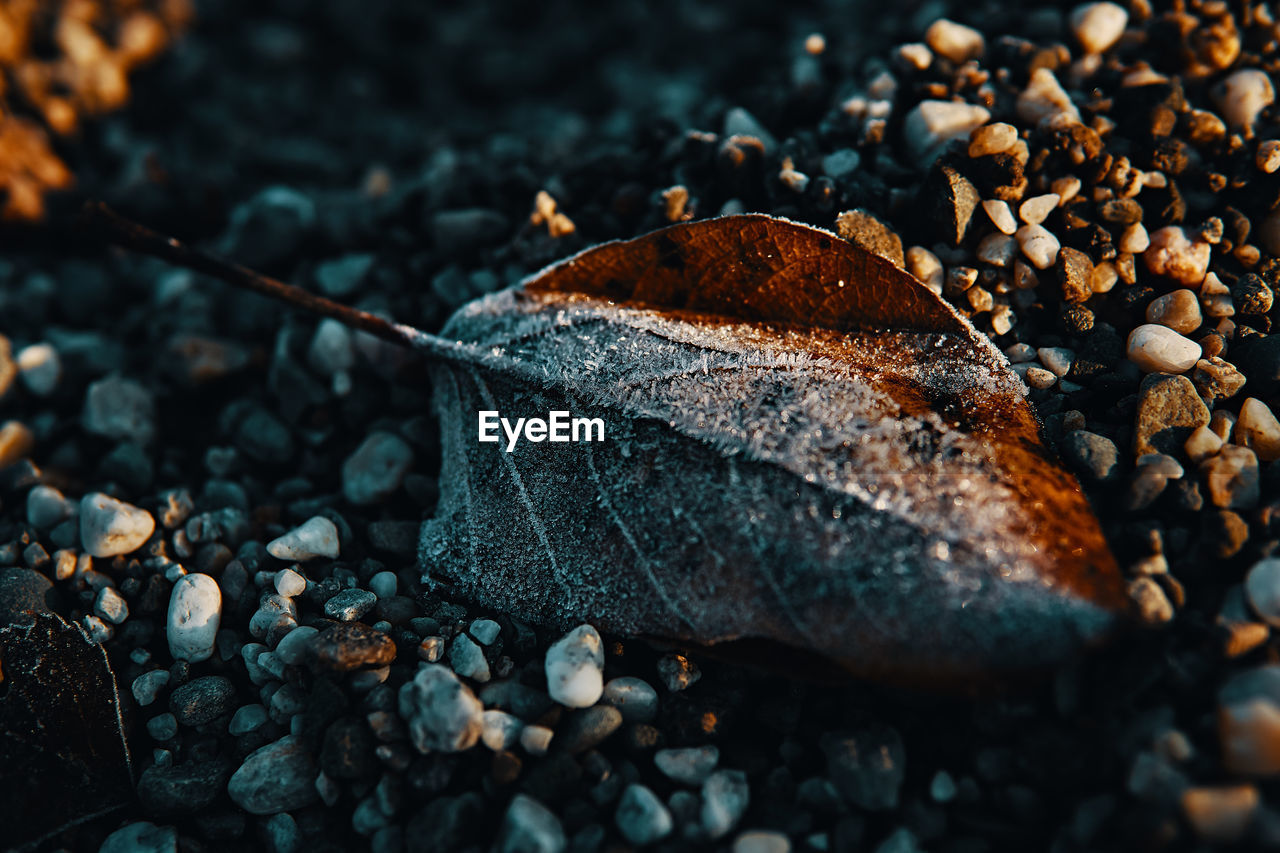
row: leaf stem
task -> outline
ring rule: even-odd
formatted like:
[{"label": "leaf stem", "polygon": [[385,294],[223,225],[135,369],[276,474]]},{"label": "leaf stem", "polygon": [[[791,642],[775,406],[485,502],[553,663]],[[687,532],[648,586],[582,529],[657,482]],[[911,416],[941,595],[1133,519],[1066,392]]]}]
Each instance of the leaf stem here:
[{"label": "leaf stem", "polygon": [[212,276],[235,286],[262,294],[314,314],[332,318],[352,328],[367,332],[384,340],[418,350],[437,350],[442,345],[457,348],[452,344],[408,326],[350,307],[265,275],[208,252],[187,245],[173,237],[164,235],[121,215],[100,201],[88,201],[81,210],[81,222],[109,242],[137,252],[154,256],[174,265]]}]

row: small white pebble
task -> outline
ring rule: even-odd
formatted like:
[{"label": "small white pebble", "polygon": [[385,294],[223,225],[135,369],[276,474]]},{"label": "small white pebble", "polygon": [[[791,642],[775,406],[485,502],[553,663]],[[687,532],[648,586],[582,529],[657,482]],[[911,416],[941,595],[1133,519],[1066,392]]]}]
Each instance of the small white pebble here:
[{"label": "small white pebble", "polygon": [[1002,122],[994,122],[977,128],[970,133],[970,142],[967,153],[970,158],[976,158],[1005,152],[1014,146],[1018,140],[1017,128],[1010,124]]},{"label": "small white pebble", "polygon": [[1127,358],[1145,372],[1161,372],[1179,374],[1191,369],[1199,359],[1202,351],[1200,345],[1184,337],[1168,327],[1152,324],[1144,324],[1137,327],[1130,333],[1127,343]]},{"label": "small white pebble", "polygon": [[1043,390],[1052,387],[1057,380],[1057,376],[1049,370],[1039,367],[1030,364],[1025,371],[1025,379],[1028,385],[1034,389]]},{"label": "small white pebble", "polygon": [[339,538],[337,528],[331,520],[322,516],[315,516],[308,521],[269,543],[267,547],[268,554],[279,559],[301,562],[319,557],[336,558],[339,554]]},{"label": "small white pebble", "polygon": [[1036,351],[1041,363],[1057,377],[1068,375],[1074,361],[1075,354],[1071,349],[1060,347],[1040,348]]},{"label": "small white pebble", "polygon": [[1042,226],[1037,224],[1027,224],[1017,230],[1016,237],[1024,255],[1038,269],[1046,269],[1052,266],[1056,260],[1060,247],[1058,239],[1050,232]]},{"label": "small white pebble", "polygon": [[1018,225],[1007,202],[1000,200],[991,199],[982,201],[983,209],[999,231],[1007,235],[1012,235],[1017,231]]},{"label": "small white pebble", "polygon": [[1030,123],[1037,123],[1047,119],[1051,121],[1063,121],[1069,124],[1080,124],[1080,113],[1051,70],[1046,67],[1039,67],[1031,74],[1028,85],[1019,95],[1016,102],[1016,109],[1018,116]]},{"label": "small white pebble", "polygon": [[1207,426],[1200,426],[1193,431],[1184,444],[1184,449],[1191,461],[1197,464],[1202,461],[1216,454],[1222,447],[1224,443],[1222,439]]},{"label": "small white pebble", "polygon": [[981,55],[984,49],[984,40],[982,34],[977,30],[941,17],[932,23],[926,31],[925,40],[929,47],[937,54],[945,57],[952,62],[958,64]]},{"label": "small white pebble", "polygon": [[816,56],[822,54],[826,48],[826,41],[824,36],[820,33],[812,33],[805,38],[804,46],[807,53]]},{"label": "small white pebble", "polygon": [[1149,247],[1142,255],[1150,273],[1165,276],[1189,287],[1198,287],[1206,276],[1211,257],[1212,248],[1209,243],[1202,241],[1192,242],[1180,226],[1167,226],[1149,234]]},{"label": "small white pebble", "polygon": [[1211,93],[1223,118],[1231,128],[1244,131],[1246,136],[1251,135],[1253,125],[1261,111],[1274,102],[1275,92],[1268,74],[1260,69],[1244,69],[1235,72],[1214,87]]},{"label": "small white pebble", "polygon": [[1077,40],[1088,54],[1101,54],[1117,42],[1127,26],[1129,15],[1125,8],[1113,2],[1096,2],[1081,5],[1072,10],[1069,17],[1070,27]]},{"label": "small white pebble", "polygon": [[603,641],[595,628],[589,625],[582,625],[567,634],[551,646],[547,653],[544,665],[548,684],[548,693],[554,701],[571,708],[585,708],[597,703],[603,691]]},{"label": "small white pebble", "polygon": [[47,396],[55,390],[61,378],[62,370],[61,361],[55,348],[47,343],[29,345],[18,352],[15,360],[24,384],[34,394],[41,397]]},{"label": "small white pebble", "polygon": [[905,43],[898,48],[899,55],[910,65],[918,70],[926,70],[933,62],[933,53],[924,43]]},{"label": "small white pebble", "polygon": [[1019,216],[1026,223],[1030,225],[1040,225],[1058,205],[1060,198],[1055,192],[1042,195],[1035,196],[1023,201],[1019,208]]},{"label": "small white pebble", "polygon": [[1009,266],[1017,255],[1019,246],[1016,240],[1007,234],[996,232],[988,235],[981,240],[976,248],[975,253],[979,260],[990,265],[1002,268]]},{"label": "small white pebble", "polygon": [[990,119],[990,113],[986,108],[970,104],[936,100],[923,100],[909,112],[904,121],[904,135],[908,145],[914,155],[920,158],[930,155],[935,147],[956,138],[967,137],[973,129],[985,124]]},{"label": "small white pebble", "polygon": [[1050,187],[1051,191],[1059,195],[1060,199],[1059,206],[1064,206],[1078,195],[1082,185],[1081,180],[1074,176],[1064,176],[1053,181]]},{"label": "small white pebble", "polygon": [[1020,342],[1012,345],[1005,349],[1004,353],[1011,363],[1015,364],[1022,363],[1026,363],[1035,360],[1037,354],[1036,350],[1027,343]]},{"label": "small white pebble", "polygon": [[1241,406],[1235,428],[1235,442],[1240,445],[1251,448],[1262,462],[1270,462],[1280,457],[1280,422],[1266,403],[1254,397],[1248,397]]},{"label": "small white pebble", "polygon": [[174,658],[195,663],[206,660],[212,656],[215,647],[222,609],[221,591],[216,581],[208,575],[192,572],[181,577],[174,584],[167,613],[166,634],[170,652]]},{"label": "small white pebble", "polygon": [[535,756],[545,755],[554,735],[552,729],[539,725],[527,725],[521,731],[519,737],[520,744],[528,754]]},{"label": "small white pebble", "polygon": [[292,598],[303,593],[306,588],[306,579],[299,573],[291,569],[283,569],[274,575],[274,585],[276,590],[280,595]]},{"label": "small white pebble", "polygon": [[469,628],[469,632],[473,638],[482,645],[488,646],[493,644],[497,639],[500,633],[501,629],[500,625],[495,621],[490,619],[477,619],[472,622]]},{"label": "small white pebble", "polygon": [[944,275],[943,267],[938,257],[925,248],[918,246],[912,246],[905,253],[906,270],[923,283],[936,294],[942,294]]},{"label": "small white pebble", "polygon": [[1149,234],[1141,222],[1136,222],[1127,227],[1122,233],[1118,245],[1119,251],[1134,254],[1139,254],[1146,251],[1150,244]]}]

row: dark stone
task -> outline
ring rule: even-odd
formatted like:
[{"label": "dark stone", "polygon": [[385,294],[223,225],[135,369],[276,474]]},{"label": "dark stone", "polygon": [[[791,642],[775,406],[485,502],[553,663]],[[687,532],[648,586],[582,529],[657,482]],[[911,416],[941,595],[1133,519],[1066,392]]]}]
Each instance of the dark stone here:
[{"label": "dark stone", "polygon": [[1098,209],[1099,217],[1104,221],[1110,224],[1123,227],[1128,226],[1141,221],[1143,217],[1143,209],[1137,201],[1131,198],[1113,199],[1101,204]]},{"label": "dark stone", "polygon": [[901,238],[883,222],[870,212],[860,208],[843,212],[836,218],[837,232],[840,237],[873,254],[881,256],[901,269],[905,266],[904,252]]},{"label": "dark stone", "polygon": [[968,179],[949,166],[939,165],[930,172],[920,191],[919,202],[922,220],[933,225],[937,239],[952,245],[959,245],[965,238],[975,210],[981,201],[978,191]]},{"label": "dark stone", "polygon": [[451,255],[462,254],[501,241],[510,230],[510,224],[505,216],[496,211],[482,208],[438,211],[431,216],[429,228],[436,249]]},{"label": "dark stone", "polygon": [[1092,295],[1091,283],[1094,267],[1093,263],[1085,253],[1071,247],[1062,247],[1059,252],[1055,267],[1061,287],[1064,301],[1071,303],[1082,303]]},{"label": "dark stone", "polygon": [[161,817],[167,817],[194,813],[211,804],[218,796],[234,768],[228,760],[216,759],[211,761],[193,762],[167,767],[152,766],[142,773],[137,786],[138,794],[144,808],[149,814]]},{"label": "dark stone", "polygon": [[536,720],[548,711],[554,704],[548,694],[534,688],[512,680],[490,682],[479,691],[479,697],[487,708],[493,708],[506,711],[527,722]]},{"label": "dark stone", "polygon": [[1095,433],[1084,430],[1073,430],[1064,436],[1061,446],[1063,457],[1074,470],[1094,481],[1101,482],[1115,480],[1119,473],[1119,451],[1111,440]]},{"label": "dark stone", "polygon": [[1237,312],[1243,314],[1265,314],[1270,311],[1273,303],[1273,291],[1257,274],[1250,273],[1240,277],[1230,288],[1234,305]]},{"label": "dark stone", "polygon": [[325,733],[320,754],[320,767],[326,774],[336,779],[352,780],[365,778],[371,775],[377,766],[374,753],[375,745],[371,732],[363,720],[352,718],[342,718],[331,724]]},{"label": "dark stone", "polygon": [[1089,308],[1082,304],[1065,304],[1060,315],[1063,329],[1070,334],[1085,334],[1092,330],[1095,320],[1095,315]]},{"label": "dark stone", "polygon": [[482,826],[483,800],[478,793],[470,792],[458,796],[439,798],[432,801],[409,821],[405,835],[407,853],[437,853],[437,851],[461,849]]},{"label": "dark stone", "polygon": [[342,591],[327,600],[324,606],[325,615],[347,622],[352,622],[361,618],[373,608],[377,602],[376,596],[367,590],[357,588]]},{"label": "dark stone", "polygon": [[258,462],[278,464],[288,461],[294,453],[294,443],[288,427],[278,418],[264,408],[254,407],[241,418],[235,429],[235,437],[236,445],[245,455]]},{"label": "dark stone", "polygon": [[557,746],[573,754],[586,751],[600,744],[617,730],[622,724],[622,714],[617,708],[605,705],[598,705],[571,713],[556,732],[555,741]]},{"label": "dark stone", "polygon": [[384,620],[393,625],[401,625],[409,622],[417,614],[417,606],[413,599],[406,596],[399,595],[379,600],[375,608],[375,612],[379,619]]},{"label": "dark stone", "polygon": [[820,737],[820,746],[826,758],[828,775],[844,799],[855,807],[871,811],[880,811],[896,808],[905,772],[905,752],[901,738],[896,730],[885,726],[851,733],[829,732]]},{"label": "dark stone", "polygon": [[399,556],[413,556],[415,552],[420,528],[420,524],[416,522],[392,521],[376,521],[369,524],[367,530],[370,542],[376,550]]},{"label": "dark stone", "polygon": [[205,724],[234,709],[236,701],[235,687],[227,678],[220,676],[206,676],[192,680],[171,692],[169,708],[181,725],[196,726]]},{"label": "dark stone", "polygon": [[27,613],[55,612],[61,608],[61,600],[50,579],[40,572],[24,568],[9,568],[0,571],[0,627],[21,623],[28,625],[32,620]]},{"label": "dark stone", "polygon": [[318,668],[341,672],[347,672],[365,667],[387,665],[394,660],[396,651],[394,643],[388,635],[358,623],[341,623],[326,628],[316,636],[313,648]]}]

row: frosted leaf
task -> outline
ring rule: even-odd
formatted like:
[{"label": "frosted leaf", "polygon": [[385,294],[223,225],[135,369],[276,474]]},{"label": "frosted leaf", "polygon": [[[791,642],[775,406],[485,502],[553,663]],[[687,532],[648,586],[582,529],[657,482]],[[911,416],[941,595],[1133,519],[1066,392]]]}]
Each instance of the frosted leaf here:
[{"label": "frosted leaf", "polygon": [[[817,653],[857,672],[921,677],[1023,668],[1058,659],[1105,633],[1126,601],[1118,571],[1078,485],[1041,444],[1038,424],[1006,359],[947,304],[909,275],[819,229],[754,214],[676,225],[633,241],[604,244],[460,309],[442,333],[458,350],[435,366],[435,407],[443,422],[444,450],[439,514],[424,525],[420,553],[424,571],[478,602],[528,620],[564,627],[586,621],[611,631],[707,644],[759,638]],[[478,443],[477,411],[496,410],[512,421],[561,409],[606,423],[604,443]],[[423,336],[424,348],[440,355],[438,339]]]}]

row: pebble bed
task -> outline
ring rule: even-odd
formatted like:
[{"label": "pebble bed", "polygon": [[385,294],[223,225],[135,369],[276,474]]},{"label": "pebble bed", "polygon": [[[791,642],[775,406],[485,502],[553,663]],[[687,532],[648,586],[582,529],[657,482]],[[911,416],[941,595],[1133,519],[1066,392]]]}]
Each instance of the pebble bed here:
[{"label": "pebble bed", "polygon": [[[972,318],[1009,356],[1058,451],[1078,474],[1128,575],[1138,628],[1101,652],[1018,687],[975,685],[972,696],[925,696],[876,685],[795,679],[580,628],[554,633],[473,608],[420,577],[413,554],[419,522],[436,504],[439,443],[422,366],[386,345],[155,263],[91,248],[68,255],[55,224],[0,262],[0,618],[51,605],[105,646],[115,672],[138,783],[133,807],[54,838],[50,849],[128,851],[733,849],[734,853],[1166,849],[1280,847],[1280,670],[1269,628],[1280,625],[1280,336],[1271,330],[1280,259],[1280,113],[1274,105],[1280,27],[1266,6],[1194,1],[1164,10],[1140,0],[998,14],[999,6],[932,7],[855,35],[848,11],[830,6],[789,23],[735,89],[726,76],[656,76],[645,104],[590,120],[561,105],[548,106],[543,140],[491,128],[475,142],[414,139],[388,85],[365,79],[367,123],[335,130],[330,116],[274,148],[233,149],[221,174],[211,165],[229,114],[298,116],[286,84],[256,99],[240,77],[320,60],[327,42],[290,22],[207,8],[186,44],[136,81],[136,102],[67,155],[87,188],[157,226],[183,228],[234,258],[342,300],[432,329],[456,306],[596,242],[716,213],[764,211],[824,226],[906,268]],[[246,70],[198,94],[225,66],[209,52],[242,22],[249,18]],[[165,123],[146,111],[181,93],[213,118]],[[707,66],[721,70],[760,45],[746,34]],[[782,651],[771,670],[825,674]],[[376,38],[352,24],[353,52],[380,53]],[[365,29],[397,23],[376,3]],[[994,21],[1014,34],[973,29],[962,22]],[[316,31],[352,23],[328,11]],[[349,146],[383,155],[350,163]],[[485,128],[471,113],[457,127]]]}]

